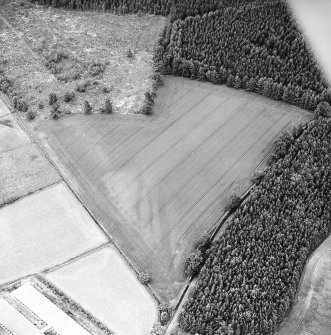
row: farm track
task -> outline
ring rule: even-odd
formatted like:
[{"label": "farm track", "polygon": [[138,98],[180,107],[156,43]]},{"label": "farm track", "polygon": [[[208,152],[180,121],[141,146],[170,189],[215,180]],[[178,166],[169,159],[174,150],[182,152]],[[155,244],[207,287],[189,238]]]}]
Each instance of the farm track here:
[{"label": "farm track", "polygon": [[175,300],[185,281],[181,268],[183,260],[190,252],[196,240],[214,226],[222,215],[229,195],[236,193],[241,196],[250,186],[250,179],[255,169],[263,169],[275,137],[282,131],[307,118],[308,114],[284,104],[271,102],[267,99],[222,87],[218,87],[170,77],[166,79],[165,87],[161,88],[159,96],[156,100],[155,115],[147,118],[144,126],[117,121],[111,117],[107,123],[104,115],[80,116],[69,117],[43,129],[50,151],[58,157],[65,168],[69,180],[75,180],[75,191],[118,247],[129,259],[137,270],[149,273],[153,279],[152,289],[160,299]]},{"label": "farm track", "polygon": [[280,325],[279,330],[274,334],[279,335],[304,335],[308,333],[315,335],[329,335],[331,326],[331,307],[330,303],[331,291],[331,269],[330,265],[331,253],[331,238],[329,235],[325,240],[310,256],[305,266],[303,274],[301,278],[296,301],[290,313],[283,323]]}]

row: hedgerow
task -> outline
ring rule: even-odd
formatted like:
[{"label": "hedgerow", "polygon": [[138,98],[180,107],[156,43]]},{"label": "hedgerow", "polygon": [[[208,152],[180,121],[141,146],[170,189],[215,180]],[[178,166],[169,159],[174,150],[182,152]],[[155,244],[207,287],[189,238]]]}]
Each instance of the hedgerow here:
[{"label": "hedgerow", "polygon": [[282,155],[266,172],[265,176],[244,205],[238,209],[223,236],[215,242],[208,252],[208,257],[198,277],[197,283],[180,316],[180,326],[191,333],[206,334],[271,334],[284,318],[293,303],[305,262],[312,251],[329,235],[331,228],[331,120],[317,115],[316,119],[307,126],[297,140],[292,139],[286,154]]}]

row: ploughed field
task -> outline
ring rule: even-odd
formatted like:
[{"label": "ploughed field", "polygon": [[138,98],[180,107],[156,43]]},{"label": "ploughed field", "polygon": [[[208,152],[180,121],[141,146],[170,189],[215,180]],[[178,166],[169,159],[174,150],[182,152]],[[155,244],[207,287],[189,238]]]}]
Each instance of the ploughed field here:
[{"label": "ploughed field", "polygon": [[153,117],[106,115],[77,115],[64,118],[41,129],[51,154],[56,156],[66,168],[75,189],[81,199],[97,218],[114,241],[137,269],[151,275],[153,289],[161,299],[170,300],[176,298],[185,281],[182,266],[184,260],[192,250],[196,240],[213,227],[221,217],[230,196],[234,194],[241,195],[249,188],[254,171],[264,169],[273,142],[280,133],[309,118],[309,113],[292,106],[226,87],[196,82],[181,78],[166,77],[164,87],[160,88]]}]

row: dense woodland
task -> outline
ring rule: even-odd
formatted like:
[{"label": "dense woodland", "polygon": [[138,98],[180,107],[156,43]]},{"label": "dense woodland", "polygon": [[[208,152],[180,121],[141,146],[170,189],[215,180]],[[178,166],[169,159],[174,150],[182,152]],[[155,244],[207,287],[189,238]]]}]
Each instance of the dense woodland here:
[{"label": "dense woodland", "polygon": [[230,87],[241,88],[264,95],[277,100],[282,100],[304,108],[314,110],[319,102],[323,100],[327,85],[322,76],[319,67],[307,47],[301,34],[298,30],[285,4],[280,1],[261,3],[260,2],[238,7],[230,7],[205,14],[174,21],[164,37],[164,41],[157,51],[157,58],[159,65],[165,73],[221,84],[225,84]]},{"label": "dense woodland", "polygon": [[[284,136],[275,153],[281,158],[272,165],[261,182],[244,205],[237,210],[231,223],[221,238],[215,242],[209,251],[209,255],[199,275],[197,283],[181,314],[180,323],[181,327],[193,334],[251,334],[270,334],[283,319],[293,302],[303,268],[308,256],[330,233],[331,225],[331,121],[320,117],[308,125],[296,142],[291,135]],[[282,156],[288,145],[288,152],[283,158]]]}]

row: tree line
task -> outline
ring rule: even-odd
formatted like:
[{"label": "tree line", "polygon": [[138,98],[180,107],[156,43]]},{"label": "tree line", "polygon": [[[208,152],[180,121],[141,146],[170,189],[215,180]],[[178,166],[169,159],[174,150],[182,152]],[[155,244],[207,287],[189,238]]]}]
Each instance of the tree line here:
[{"label": "tree line", "polygon": [[[180,327],[193,334],[210,335],[271,334],[282,321],[292,306],[303,269],[309,254],[330,234],[331,225],[331,107],[323,101],[317,111],[317,118],[304,129],[295,129],[294,136],[289,133],[282,136],[276,145],[272,164],[250,197],[236,212],[223,236],[214,242],[207,252],[208,257],[198,276],[198,281],[183,309],[180,319]],[[301,132],[300,136],[295,141],[295,136]]]},{"label": "tree line", "polygon": [[272,1],[270,0],[190,0],[31,0],[32,2],[50,6],[57,8],[68,8],[76,10],[94,10],[107,11],[119,14],[136,13],[140,12],[166,16],[169,14],[172,20],[178,19],[182,19],[188,16],[199,15],[222,8],[233,6],[238,6],[247,3],[267,1]]},{"label": "tree line", "polygon": [[51,6],[57,8],[69,8],[75,10],[92,10],[107,11],[112,12],[117,14],[138,13],[139,11],[152,14],[165,16],[169,14],[174,4],[174,0],[30,0],[33,2],[38,4]]}]

